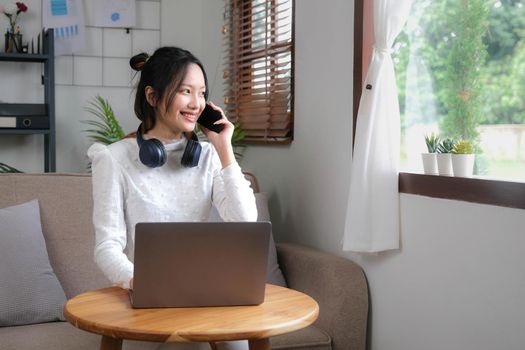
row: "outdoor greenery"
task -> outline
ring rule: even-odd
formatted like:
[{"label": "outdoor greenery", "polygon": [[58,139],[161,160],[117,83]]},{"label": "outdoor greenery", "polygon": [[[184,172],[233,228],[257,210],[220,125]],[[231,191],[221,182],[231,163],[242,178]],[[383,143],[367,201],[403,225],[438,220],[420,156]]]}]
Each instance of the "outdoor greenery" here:
[{"label": "outdoor greenery", "polygon": [[[394,55],[401,110],[405,112],[406,94],[406,83],[407,69],[411,51],[423,60],[418,65],[431,74],[418,74],[415,87],[418,91],[418,99],[422,104],[436,105],[438,115],[447,116],[458,103],[471,102],[473,112],[479,108],[477,124],[519,124],[525,122],[525,1],[517,0],[415,0],[412,16],[418,18],[417,23],[411,25],[425,30],[415,30],[408,25],[407,30],[400,35],[396,42]],[[457,133],[456,128],[445,126],[449,133]],[[423,114],[418,121],[429,120]],[[448,124],[455,125],[452,117]],[[428,90],[430,84],[434,89]]]},{"label": "outdoor greenery", "polygon": [[448,53],[444,62],[445,67],[442,97],[444,106],[447,112],[441,120],[441,133],[452,138],[463,138],[477,143],[479,135],[477,129],[481,113],[482,104],[481,95],[482,89],[480,72],[486,58],[486,50],[483,38],[488,28],[487,24],[488,10],[486,0],[464,0],[455,2],[457,10],[447,17],[447,26],[453,35],[447,46]]},{"label": "outdoor greenery", "polygon": [[489,17],[489,32],[485,40],[488,51],[487,64],[483,70],[484,110],[480,123],[485,124],[520,124],[525,123],[525,2],[516,0],[503,0],[495,3]]},{"label": "outdoor greenery", "polygon": [[[402,134],[415,125],[436,125],[424,132],[437,131],[442,138],[462,139],[470,142],[476,154],[481,152],[478,126],[484,124],[525,124],[525,0],[414,0],[410,17],[405,29],[398,37],[394,46],[394,58],[400,105]],[[478,163],[478,173],[482,173],[484,167]],[[477,157],[477,163],[483,162],[483,157]],[[407,145],[402,145],[402,155],[406,150]]]}]

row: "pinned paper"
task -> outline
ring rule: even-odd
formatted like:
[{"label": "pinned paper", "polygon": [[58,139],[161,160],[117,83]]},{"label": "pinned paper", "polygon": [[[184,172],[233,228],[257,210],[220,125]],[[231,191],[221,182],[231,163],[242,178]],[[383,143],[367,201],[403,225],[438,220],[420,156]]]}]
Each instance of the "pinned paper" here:
[{"label": "pinned paper", "polygon": [[135,26],[136,18],[136,7],[135,0],[92,0],[93,10],[94,25],[100,27],[118,27],[129,28]]},{"label": "pinned paper", "polygon": [[82,50],[85,45],[85,33],[83,5],[81,0],[43,0],[43,24],[45,28],[54,28],[55,50],[55,55],[65,55],[75,53]]}]

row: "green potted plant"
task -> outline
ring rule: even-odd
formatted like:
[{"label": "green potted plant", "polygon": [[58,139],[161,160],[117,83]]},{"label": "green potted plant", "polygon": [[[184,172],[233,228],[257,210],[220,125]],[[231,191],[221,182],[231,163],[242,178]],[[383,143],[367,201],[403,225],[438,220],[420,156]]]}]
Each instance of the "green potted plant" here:
[{"label": "green potted plant", "polygon": [[454,141],[450,138],[446,138],[441,140],[438,147],[438,154],[436,155],[437,159],[438,171],[439,175],[453,176],[452,168],[451,153],[454,145]]},{"label": "green potted plant", "polygon": [[123,138],[125,134],[108,101],[98,95],[89,102],[90,106],[84,108],[84,110],[96,116],[99,120],[85,120],[81,122],[92,127],[91,129],[84,130],[92,141],[102,143],[107,145],[115,142]]},{"label": "green potted plant", "polygon": [[425,141],[428,153],[421,153],[422,158],[424,173],[430,175],[438,175],[437,160],[436,155],[438,151],[438,147],[440,142],[440,137],[434,133],[429,135],[425,135]]},{"label": "green potted plant", "polygon": [[452,163],[452,167],[454,176],[465,177],[471,177],[473,173],[475,155],[474,152],[474,148],[471,142],[466,140],[458,140],[454,145],[452,151],[451,159]]},{"label": "green potted plant", "polygon": [[19,170],[4,163],[0,162],[0,173],[21,173],[23,172]]}]

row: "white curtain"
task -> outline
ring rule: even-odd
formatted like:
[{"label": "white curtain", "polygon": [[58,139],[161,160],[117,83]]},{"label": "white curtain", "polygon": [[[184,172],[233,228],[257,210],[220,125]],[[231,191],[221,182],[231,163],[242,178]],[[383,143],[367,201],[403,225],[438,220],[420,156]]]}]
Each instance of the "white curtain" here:
[{"label": "white curtain", "polygon": [[374,0],[374,26],[375,42],[371,61],[363,88],[357,120],[348,203],[343,243],[343,251],[375,252],[399,248],[399,209],[398,172],[400,141],[400,116],[394,68],[391,56],[391,49],[395,39],[402,29],[407,20],[412,0]]}]

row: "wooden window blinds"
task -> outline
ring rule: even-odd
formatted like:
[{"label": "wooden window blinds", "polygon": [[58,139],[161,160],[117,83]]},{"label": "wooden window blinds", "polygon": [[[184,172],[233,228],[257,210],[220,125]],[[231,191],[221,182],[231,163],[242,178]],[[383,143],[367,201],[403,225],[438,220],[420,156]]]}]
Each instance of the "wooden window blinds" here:
[{"label": "wooden window blinds", "polygon": [[225,0],[224,25],[223,29],[225,53],[225,66],[223,76],[225,84],[225,102],[227,114],[231,121],[238,122],[245,135],[244,143],[290,143],[293,137],[293,0]]}]

